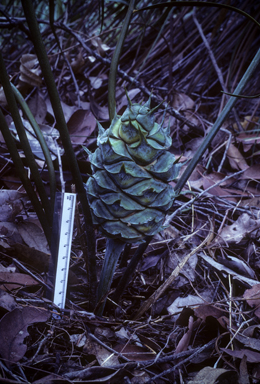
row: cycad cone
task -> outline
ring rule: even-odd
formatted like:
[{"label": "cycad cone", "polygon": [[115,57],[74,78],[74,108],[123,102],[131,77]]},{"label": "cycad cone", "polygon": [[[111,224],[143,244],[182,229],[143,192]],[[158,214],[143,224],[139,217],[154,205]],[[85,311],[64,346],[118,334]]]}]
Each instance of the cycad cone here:
[{"label": "cycad cone", "polygon": [[154,121],[154,112],[158,107],[150,110],[150,99],[143,105],[130,103],[122,116],[115,116],[109,129],[105,130],[98,122],[99,132],[97,143],[98,147],[93,154],[89,153],[93,174],[86,184],[86,188],[93,219],[93,223],[98,225],[101,230],[107,237],[120,239],[125,242],[141,242],[145,236],[151,236],[162,230],[166,213],[171,206],[175,195],[173,187],[167,183],[178,176],[180,164],[176,163],[175,156],[168,151],[172,141],[170,136],[169,127],[164,128]]}]

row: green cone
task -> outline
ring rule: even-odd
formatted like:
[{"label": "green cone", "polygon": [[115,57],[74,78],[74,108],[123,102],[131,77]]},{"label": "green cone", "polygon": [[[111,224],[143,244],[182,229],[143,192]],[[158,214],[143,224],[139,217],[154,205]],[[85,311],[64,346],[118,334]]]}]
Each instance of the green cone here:
[{"label": "green cone", "polygon": [[169,133],[169,127],[164,128],[154,121],[154,112],[158,107],[150,110],[150,99],[143,105],[130,103],[122,116],[116,116],[112,122],[110,128],[106,130],[98,123],[99,128],[98,147],[93,154],[89,153],[93,174],[86,184],[87,194],[92,213],[93,223],[98,225],[100,230],[108,237],[117,238],[126,242],[141,242],[145,236],[151,236],[163,230],[163,223],[167,212],[170,207],[175,196],[173,188],[168,182],[175,179],[178,175],[180,167],[176,160],[174,155],[167,151],[171,145],[172,140]]}]

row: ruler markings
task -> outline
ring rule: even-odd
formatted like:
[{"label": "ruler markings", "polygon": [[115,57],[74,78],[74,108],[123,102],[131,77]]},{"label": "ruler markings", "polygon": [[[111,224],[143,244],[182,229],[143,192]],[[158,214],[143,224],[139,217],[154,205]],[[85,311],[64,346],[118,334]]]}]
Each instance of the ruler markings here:
[{"label": "ruler markings", "polygon": [[59,245],[57,265],[55,285],[53,302],[60,308],[65,308],[66,296],[68,277],[70,257],[72,240],[73,230],[75,211],[76,198],[76,194],[70,193],[65,193],[64,196],[62,209],[61,224]]}]

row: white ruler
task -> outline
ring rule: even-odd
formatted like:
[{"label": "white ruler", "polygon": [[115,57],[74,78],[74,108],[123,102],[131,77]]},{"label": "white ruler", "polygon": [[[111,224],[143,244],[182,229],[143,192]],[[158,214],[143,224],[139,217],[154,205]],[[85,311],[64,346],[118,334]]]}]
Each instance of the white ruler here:
[{"label": "white ruler", "polygon": [[60,236],[58,254],[56,274],[54,293],[54,297],[53,302],[61,309],[65,308],[66,297],[70,257],[72,240],[74,220],[75,213],[76,199],[76,194],[72,193],[64,193],[63,203],[62,208],[61,221]]}]

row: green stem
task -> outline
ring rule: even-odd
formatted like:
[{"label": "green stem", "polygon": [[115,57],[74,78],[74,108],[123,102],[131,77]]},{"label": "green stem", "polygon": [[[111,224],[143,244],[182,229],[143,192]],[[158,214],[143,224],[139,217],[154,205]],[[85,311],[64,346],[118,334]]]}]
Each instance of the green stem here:
[{"label": "green stem", "polygon": [[108,84],[108,97],[109,113],[110,121],[112,121],[114,117],[116,109],[115,93],[116,91],[116,77],[118,66],[119,61],[122,49],[127,32],[134,8],[135,0],[130,0],[127,12],[122,28],[112,59],[110,69]]},{"label": "green stem", "polygon": [[54,206],[56,187],[56,183],[55,172],[52,159],[50,153],[49,149],[46,143],[45,139],[39,126],[31,112],[26,102],[21,94],[15,86],[11,82],[12,89],[14,93],[15,98],[20,105],[23,111],[31,125],[40,144],[44,155],[49,173],[50,188],[51,208],[51,218],[53,215]]},{"label": "green stem", "polygon": [[102,301],[101,305],[99,306],[97,311],[97,315],[101,316],[103,312],[105,305],[106,301],[106,297],[110,289],[117,263],[120,255],[124,248],[125,243],[120,240],[116,239],[107,239],[106,250],[103,267],[102,268],[100,279],[97,292],[97,299],[98,305]]},{"label": "green stem", "polygon": [[0,127],[6,144],[9,152],[14,163],[15,168],[30,200],[32,202],[34,209],[41,224],[45,235],[50,247],[51,241],[51,228],[47,220],[46,216],[38,199],[37,195],[32,186],[30,181],[27,176],[27,173],[24,167],[22,160],[19,155],[16,145],[15,141],[10,131],[3,114],[0,108]]},{"label": "green stem", "polygon": [[[235,97],[230,97],[225,107],[221,113],[212,127],[209,133],[204,140],[189,164],[175,186],[176,195],[178,195],[182,189],[189,178],[191,174],[200,160],[205,151],[209,146],[211,142],[219,130],[233,107],[238,99]],[[254,72],[258,66],[260,62],[260,49],[259,49],[249,66],[247,70],[234,91],[234,94],[240,94]]]},{"label": "green stem", "polygon": [[33,154],[25,132],[25,130],[22,122],[17,104],[14,95],[9,79],[1,52],[0,53],[0,81],[2,84],[5,94],[9,109],[11,113],[21,144],[23,150],[34,181],[38,192],[48,221],[50,226],[52,225],[52,221],[50,205],[46,191],[38,169],[38,167]]},{"label": "green stem", "polygon": [[149,236],[150,237],[146,237],[145,242],[140,244],[136,251],[131,259],[131,260],[119,282],[116,289],[114,294],[112,296],[112,300],[118,303],[120,298],[124,291],[127,285],[128,285],[132,278],[139,262],[141,259],[146,249],[151,241],[153,237]]},{"label": "green stem", "polygon": [[69,161],[71,171],[81,205],[84,217],[86,230],[88,251],[88,257],[87,261],[88,265],[88,274],[90,290],[90,306],[94,306],[95,300],[96,283],[97,279],[96,280],[95,235],[92,223],[90,209],[88,203],[84,186],[79,168],[71,142],[68,130],[61,105],[59,95],[45,48],[42,39],[37,20],[35,14],[32,1],[30,0],[22,0],[22,4],[34,46],[42,71],[48,91],[62,142],[65,152],[65,154]]}]

